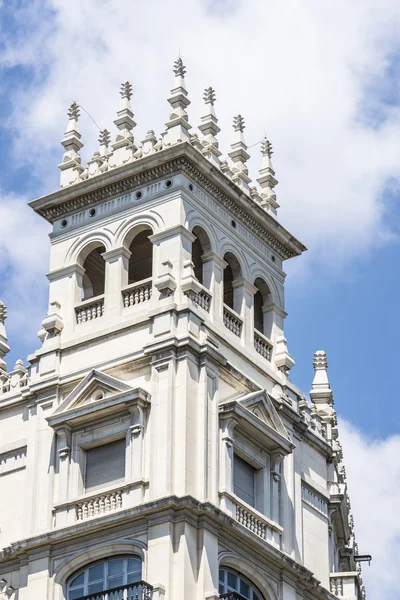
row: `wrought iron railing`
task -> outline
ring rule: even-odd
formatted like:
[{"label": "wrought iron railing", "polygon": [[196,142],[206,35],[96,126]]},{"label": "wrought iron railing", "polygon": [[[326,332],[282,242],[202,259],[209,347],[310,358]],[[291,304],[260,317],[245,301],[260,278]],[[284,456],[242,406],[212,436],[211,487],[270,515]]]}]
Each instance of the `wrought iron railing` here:
[{"label": "wrought iron railing", "polygon": [[151,600],[153,587],[144,581],[139,582],[126,585],[84,596],[77,600]]},{"label": "wrought iron railing", "polygon": [[222,594],[220,594],[219,597],[220,599],[233,600],[247,600],[249,599],[236,592],[237,591],[232,591]]}]

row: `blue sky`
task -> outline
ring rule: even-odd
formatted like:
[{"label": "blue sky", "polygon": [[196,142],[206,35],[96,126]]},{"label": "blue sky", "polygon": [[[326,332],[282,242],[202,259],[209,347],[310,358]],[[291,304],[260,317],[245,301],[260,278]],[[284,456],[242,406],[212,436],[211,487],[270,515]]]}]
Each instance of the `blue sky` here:
[{"label": "blue sky", "polygon": [[[25,206],[28,201],[58,187],[57,165],[62,155],[61,140],[66,123],[66,108],[75,99],[104,127],[113,128],[120,81],[133,81],[137,141],[152,127],[159,135],[168,116],[167,97],[171,82],[171,66],[180,48],[188,69],[189,114],[192,125],[200,123],[202,89],[212,84],[217,90],[216,110],[221,124],[220,145],[225,154],[229,149],[232,116],[240,111],[247,121],[246,138],[249,146],[261,139],[266,128],[274,146],[280,221],[310,249],[305,256],[287,263],[286,306],[286,338],[296,363],[291,379],[306,393],[311,387],[313,353],[320,348],[328,352],[329,374],[342,427],[358,536],[368,552],[373,544],[376,558],[365,578],[376,600],[392,598],[397,585],[395,574],[400,565],[391,558],[400,554],[400,523],[371,521],[370,516],[379,502],[387,504],[387,515],[393,514],[398,499],[397,485],[365,503],[365,498],[380,476],[393,482],[399,473],[400,411],[397,388],[400,324],[398,313],[399,280],[400,82],[400,7],[395,0],[352,2],[337,0],[275,3],[271,0],[224,1],[178,0],[145,2],[90,0],[19,1],[9,4],[0,0],[0,159],[0,298],[8,305],[7,329],[12,350],[7,359],[10,367],[40,345],[36,335],[47,308],[48,227]],[[96,148],[97,129],[84,114],[80,120],[86,160]],[[249,171],[255,180],[259,163],[258,148],[253,148]],[[374,466],[375,472],[361,470],[362,460]]]}]

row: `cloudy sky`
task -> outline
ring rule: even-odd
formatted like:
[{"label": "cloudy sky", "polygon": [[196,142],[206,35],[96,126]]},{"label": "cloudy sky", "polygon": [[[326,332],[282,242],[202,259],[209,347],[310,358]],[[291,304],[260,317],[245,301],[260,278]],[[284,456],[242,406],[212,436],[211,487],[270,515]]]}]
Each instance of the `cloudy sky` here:
[{"label": "cloudy sky", "polygon": [[[203,88],[216,87],[221,149],[227,153],[232,133],[232,117],[239,112],[245,117],[247,145],[257,144],[266,131],[274,146],[274,164],[279,182],[280,221],[310,248],[306,255],[287,264],[286,306],[289,313],[286,330],[289,348],[297,363],[291,378],[306,392],[311,387],[313,351],[327,350],[337,410],[342,420],[342,435],[360,552],[373,554],[373,564],[363,569],[370,599],[392,600],[398,589],[400,522],[399,511],[400,439],[400,405],[397,392],[399,263],[400,97],[400,3],[396,0],[129,0],[0,1],[0,159],[0,296],[10,309],[7,325],[12,351],[8,358],[9,366],[38,347],[37,332],[47,307],[48,226],[28,209],[25,202],[57,188],[62,150],[59,143],[66,125],[66,108],[76,99],[102,127],[113,128],[120,83],[128,79],[134,86],[135,136],[139,142],[150,128],[160,133],[168,116],[167,96],[171,85],[171,66],[180,51],[188,70],[186,81],[192,103],[189,110],[192,126],[200,124]],[[84,113],[81,120],[85,159],[94,152],[98,130]],[[253,147],[250,168],[254,179],[258,172],[259,148]]]}]

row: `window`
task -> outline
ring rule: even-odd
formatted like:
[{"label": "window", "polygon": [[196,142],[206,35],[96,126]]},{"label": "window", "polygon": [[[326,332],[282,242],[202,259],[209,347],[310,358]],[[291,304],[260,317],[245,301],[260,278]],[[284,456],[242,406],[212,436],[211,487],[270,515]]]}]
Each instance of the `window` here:
[{"label": "window", "polygon": [[[238,600],[241,597],[247,600],[263,600],[263,597],[257,589],[245,578],[235,571],[226,569],[220,569],[219,574],[219,594],[223,596],[232,592],[236,592],[241,596],[237,596]],[[233,596],[232,600],[234,600]]]},{"label": "window", "polygon": [[[130,556],[119,556],[108,559],[89,565],[71,577],[67,584],[67,600],[77,600],[91,594],[98,594],[105,591],[117,588],[122,588],[128,585],[142,581],[142,562],[140,557],[132,555]],[[103,596],[100,595],[95,598],[102,600]]]},{"label": "window", "polygon": [[251,465],[237,455],[235,453],[234,458],[234,494],[255,508],[255,491],[256,469]]},{"label": "window", "polygon": [[125,478],[125,460],[126,440],[124,438],[119,440],[89,449],[84,453],[86,454],[84,484],[86,493],[92,491],[109,484],[123,482]]}]

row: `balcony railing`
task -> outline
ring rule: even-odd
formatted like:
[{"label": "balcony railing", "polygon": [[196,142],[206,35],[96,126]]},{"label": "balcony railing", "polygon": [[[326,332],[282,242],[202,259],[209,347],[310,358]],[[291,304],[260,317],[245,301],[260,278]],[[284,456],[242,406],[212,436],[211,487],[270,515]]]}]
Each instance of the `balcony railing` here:
[{"label": "balcony railing", "polygon": [[117,490],[97,495],[77,503],[76,508],[77,520],[81,521],[91,517],[99,516],[106,513],[115,511],[122,507],[122,490]]},{"label": "balcony railing", "polygon": [[243,322],[240,316],[236,312],[226,305],[224,303],[223,308],[223,320],[225,327],[235,335],[240,337],[242,329]]},{"label": "balcony railing", "polygon": [[79,324],[96,319],[102,316],[104,312],[104,297],[103,295],[84,301],[75,308],[77,323]]},{"label": "balcony railing", "polygon": [[359,573],[354,571],[350,572],[342,572],[330,574],[330,592],[341,599],[350,598],[358,598],[361,600],[362,596],[362,586],[360,580]]},{"label": "balcony railing", "polygon": [[152,277],[144,280],[137,282],[126,287],[122,291],[122,295],[124,307],[127,308],[150,300],[152,293]]},{"label": "balcony railing", "polygon": [[201,308],[208,312],[210,311],[211,301],[211,295],[209,291],[203,286],[202,287],[199,292],[194,292],[193,290],[189,290],[186,294],[191,300]]},{"label": "balcony railing", "polygon": [[142,580],[141,582],[129,584],[85,596],[78,599],[79,600],[151,600],[153,587]]},{"label": "balcony railing", "polygon": [[273,348],[272,344],[268,338],[259,332],[260,331],[254,330],[254,346],[256,351],[264,358],[269,361],[271,361],[272,350]]},{"label": "balcony railing", "polygon": [[236,592],[237,591],[232,591],[222,594],[220,594],[219,597],[220,599],[233,600],[247,600],[249,599]]}]

